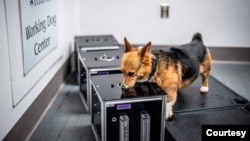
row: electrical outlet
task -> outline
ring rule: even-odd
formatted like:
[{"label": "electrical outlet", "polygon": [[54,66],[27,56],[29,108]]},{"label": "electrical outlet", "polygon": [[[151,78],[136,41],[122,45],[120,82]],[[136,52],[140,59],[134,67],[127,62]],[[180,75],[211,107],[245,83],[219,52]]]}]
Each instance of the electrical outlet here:
[{"label": "electrical outlet", "polygon": [[169,4],[167,3],[161,3],[161,10],[160,15],[161,13],[161,18],[168,18],[169,16]]}]

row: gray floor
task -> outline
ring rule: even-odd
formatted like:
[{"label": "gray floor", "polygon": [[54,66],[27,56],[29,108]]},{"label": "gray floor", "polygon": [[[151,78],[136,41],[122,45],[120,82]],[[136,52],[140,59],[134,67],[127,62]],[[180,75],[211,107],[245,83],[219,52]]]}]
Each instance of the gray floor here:
[{"label": "gray floor", "polygon": [[63,87],[61,89],[53,103],[50,108],[47,112],[39,125],[31,137],[29,141],[95,141],[95,139],[90,126],[90,115],[86,111],[80,98],[79,93],[79,88],[76,82],[74,75],[71,75],[67,80]]},{"label": "gray floor", "polygon": [[[90,126],[90,116],[86,112],[83,105],[78,92],[78,87],[75,81],[74,77],[69,77],[69,78],[58,94],[57,97],[32,135],[29,141],[81,141],[94,141],[95,139]],[[236,63],[214,62],[211,74],[213,76],[227,86],[232,90],[241,95],[250,101],[250,95],[248,91],[250,90],[250,86],[248,81],[250,80],[250,63]]]}]

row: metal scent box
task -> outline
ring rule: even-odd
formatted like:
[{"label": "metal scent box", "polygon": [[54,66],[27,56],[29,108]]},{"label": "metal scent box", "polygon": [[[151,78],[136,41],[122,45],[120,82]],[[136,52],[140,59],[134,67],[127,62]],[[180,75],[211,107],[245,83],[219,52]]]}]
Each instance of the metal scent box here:
[{"label": "metal scent box", "polygon": [[116,49],[114,50],[99,50],[84,52],[86,51],[79,51],[78,56],[78,67],[79,75],[78,75],[80,91],[80,95],[82,99],[87,111],[91,112],[91,101],[92,103],[91,96],[90,82],[91,76],[98,75],[109,74],[116,73],[120,73],[120,66],[121,56],[124,50],[120,49]]},{"label": "metal scent box", "polygon": [[89,36],[76,36],[75,39],[76,60],[77,64],[76,65],[77,71],[76,71],[78,83],[80,87],[80,95],[85,106],[87,111],[91,113],[91,107],[90,101],[91,103],[90,90],[90,76],[92,75],[96,75],[100,73],[106,73],[119,71],[119,67],[121,54],[122,52],[119,44],[113,35],[91,35]]},{"label": "metal scent box", "polygon": [[150,83],[146,83],[136,84],[134,88],[128,89],[124,89],[120,87],[121,74],[117,73],[118,74],[100,75],[96,75],[91,77],[92,91],[92,101],[91,124],[92,128],[96,138],[96,140],[103,141],[163,141],[165,132],[165,105],[166,95],[160,88],[155,85]]},{"label": "metal scent box", "polygon": [[[82,36],[75,36],[75,46],[74,44],[75,50],[75,63],[76,73],[78,76],[79,72],[79,62],[78,60],[79,56],[79,52],[85,52],[99,50],[115,50],[120,48],[120,46],[118,42],[113,35],[84,35],[86,36],[80,35]],[[77,77],[78,79],[78,83],[80,82],[79,77]]]}]

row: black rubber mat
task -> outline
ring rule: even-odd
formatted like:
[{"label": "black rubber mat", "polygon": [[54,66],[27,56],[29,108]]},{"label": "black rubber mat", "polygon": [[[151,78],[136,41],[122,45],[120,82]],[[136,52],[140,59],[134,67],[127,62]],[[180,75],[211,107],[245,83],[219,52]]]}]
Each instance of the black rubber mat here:
[{"label": "black rubber mat", "polygon": [[201,94],[200,92],[201,82],[201,77],[197,77],[199,78],[190,86],[184,89],[178,93],[177,100],[173,108],[173,112],[191,111],[209,109],[214,109],[228,107],[232,107],[242,105],[249,103],[246,99],[239,95],[234,92],[222,84],[213,77],[211,75],[209,78],[209,92],[205,94]]},{"label": "black rubber mat", "polygon": [[202,125],[250,125],[250,105],[246,106],[243,106],[220,109],[214,109],[199,111],[193,112],[189,112],[175,113],[175,119],[171,121],[167,121],[166,124],[165,140],[168,141],[176,140],[177,141],[201,141],[202,139]]},{"label": "black rubber mat", "polygon": [[199,92],[201,84],[201,79],[200,77],[190,86],[183,90],[178,93],[178,97],[173,109],[174,113],[174,117],[171,121],[167,121],[166,124],[165,140],[169,141],[170,140],[182,141],[187,140],[198,141],[202,140],[202,125],[249,125],[250,123],[250,105],[248,101],[244,98],[231,90],[215,79],[214,77],[210,76],[209,81],[209,92],[205,94],[202,94]]}]

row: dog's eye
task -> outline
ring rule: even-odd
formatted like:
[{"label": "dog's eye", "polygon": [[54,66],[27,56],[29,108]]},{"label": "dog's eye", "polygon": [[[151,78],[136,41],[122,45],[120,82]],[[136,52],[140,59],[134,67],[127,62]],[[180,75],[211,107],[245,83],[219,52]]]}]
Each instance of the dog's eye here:
[{"label": "dog's eye", "polygon": [[134,72],[128,72],[128,76],[132,77],[133,75],[134,77]]}]

